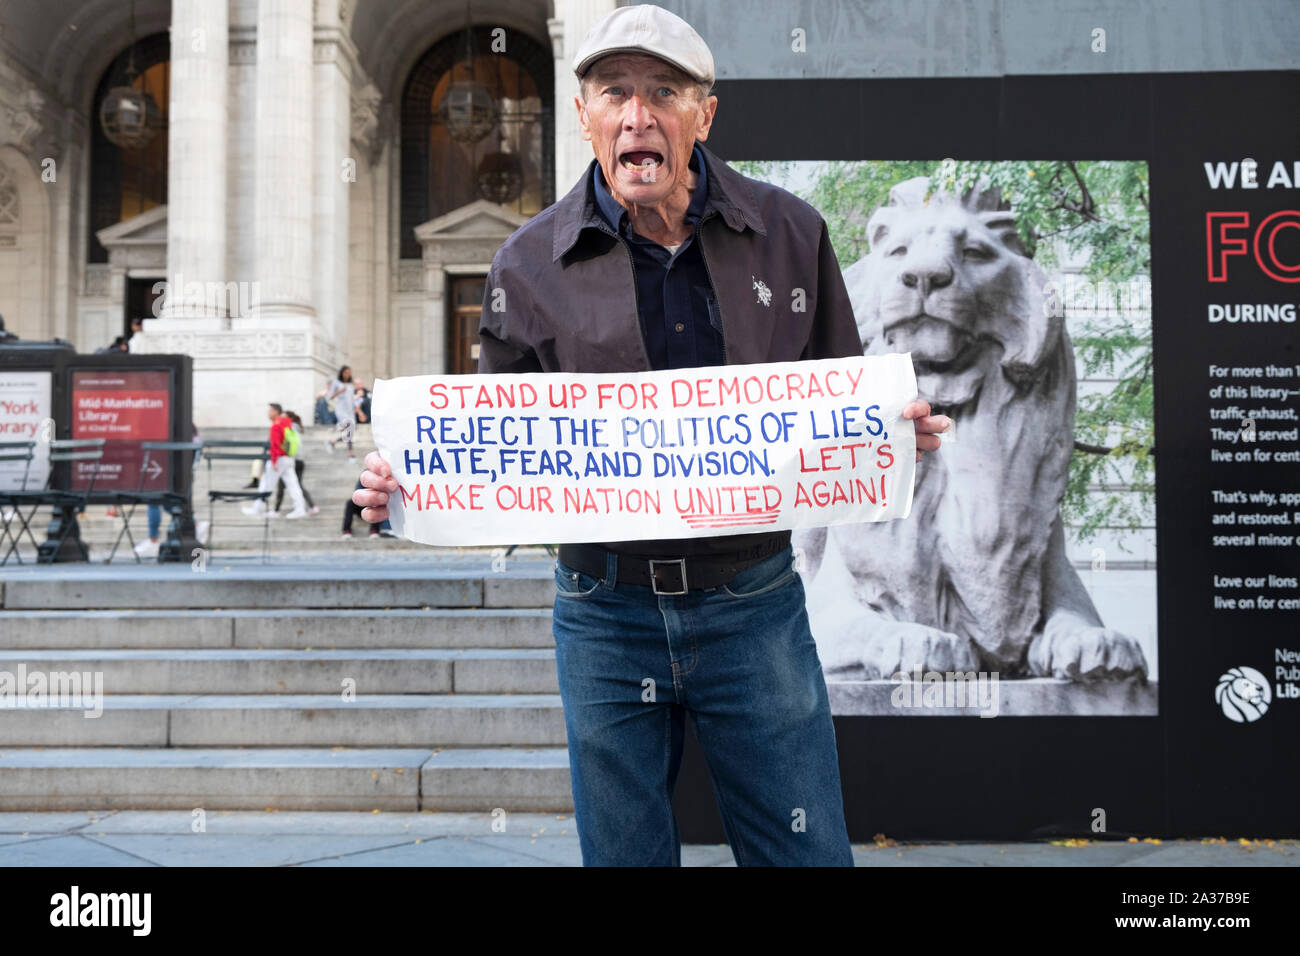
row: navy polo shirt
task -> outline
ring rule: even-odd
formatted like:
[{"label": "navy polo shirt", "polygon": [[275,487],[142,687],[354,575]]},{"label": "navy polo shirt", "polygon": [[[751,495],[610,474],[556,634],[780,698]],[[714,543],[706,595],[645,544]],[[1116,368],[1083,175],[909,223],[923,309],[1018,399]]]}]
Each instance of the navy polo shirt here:
[{"label": "navy polo shirt", "polygon": [[[595,164],[592,176],[597,205],[607,222],[626,243],[633,258],[638,314],[652,369],[661,369],[722,365],[725,361],[720,315],[697,237],[694,232],[674,251],[637,234],[630,224],[626,210],[612,197],[605,183],[599,162]],[[693,229],[705,213],[708,194],[708,172],[703,153],[696,145],[689,164],[699,175],[685,218]]]}]

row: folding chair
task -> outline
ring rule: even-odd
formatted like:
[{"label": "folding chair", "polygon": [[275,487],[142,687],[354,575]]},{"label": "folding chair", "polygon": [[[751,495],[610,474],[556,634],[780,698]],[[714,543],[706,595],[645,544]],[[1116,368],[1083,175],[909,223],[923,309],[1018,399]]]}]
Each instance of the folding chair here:
[{"label": "folding chair", "polygon": [[135,548],[136,544],[130,530],[130,521],[139,505],[157,505],[172,515],[191,509],[189,496],[179,494],[166,490],[144,490],[144,485],[148,476],[150,462],[155,454],[186,451],[192,454],[203,447],[202,442],[143,442],[141,446],[143,454],[140,470],[140,478],[136,489],[118,492],[115,499],[123,523],[105,563],[111,563],[123,537],[127,538],[137,564],[143,563]]},{"label": "folding chair", "polygon": [[[219,440],[203,442],[203,457],[207,460],[208,471],[209,529],[208,534],[209,550],[213,549],[215,535],[214,504],[218,502],[228,503],[258,500],[266,503],[272,492],[243,488],[235,490],[217,490],[212,488],[212,461],[233,460],[250,461],[268,459],[270,451],[269,442]],[[268,555],[269,507],[264,515],[263,548],[263,563]]]},{"label": "folding chair", "polygon": [[17,514],[18,505],[11,495],[11,491],[26,492],[30,474],[31,463],[35,456],[35,441],[0,441],[0,462],[24,461],[23,479],[17,489],[0,489],[0,548],[7,540],[11,540],[16,548],[18,540],[10,531],[10,526]]},{"label": "folding chair", "polygon": [[[12,542],[0,565],[6,564],[10,555],[16,556],[19,564],[23,563],[18,550],[18,540],[24,532],[35,543],[30,524],[42,506],[52,506],[55,510],[49,531],[52,540],[37,545],[37,560],[39,564],[48,554],[48,563],[53,563],[76,526],[75,514],[88,503],[99,471],[98,467],[91,470],[90,479],[85,489],[55,488],[55,484],[64,471],[57,465],[79,461],[98,461],[102,459],[105,438],[91,439],[63,439],[50,442],[49,471],[44,488],[36,490],[11,491],[4,494],[12,503],[21,526],[18,535],[10,535]],[[83,560],[89,560],[88,550],[78,535],[72,538]],[[31,506],[24,516],[23,506]]]}]

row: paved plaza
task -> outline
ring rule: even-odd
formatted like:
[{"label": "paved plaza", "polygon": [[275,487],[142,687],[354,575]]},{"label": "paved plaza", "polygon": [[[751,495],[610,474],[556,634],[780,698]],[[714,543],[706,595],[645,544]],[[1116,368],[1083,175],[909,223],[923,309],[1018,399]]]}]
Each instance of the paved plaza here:
[{"label": "paved plaza", "polygon": [[[401,813],[221,811],[120,811],[104,812],[0,813],[0,866],[579,866],[582,857],[572,814]],[[882,836],[873,844],[853,844],[856,866],[991,866],[1184,867],[1296,866],[1300,861],[1300,840],[1279,840],[1066,841],[1013,843],[899,843]],[[731,853],[726,845],[687,845],[682,848],[683,866],[735,866]]]}]

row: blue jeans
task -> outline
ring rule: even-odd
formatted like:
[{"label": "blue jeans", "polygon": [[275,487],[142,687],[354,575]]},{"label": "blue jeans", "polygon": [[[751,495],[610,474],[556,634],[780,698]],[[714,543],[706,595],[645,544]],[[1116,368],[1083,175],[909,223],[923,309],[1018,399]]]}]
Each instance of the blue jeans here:
[{"label": "blue jeans", "polygon": [[[155,540],[159,538],[160,529],[162,514],[162,510],[160,506],[155,504],[149,504],[147,507],[147,517],[148,539]],[[192,467],[197,467],[198,463],[200,459],[201,451],[195,451]]]},{"label": "blue jeans", "polygon": [[806,615],[804,590],[788,548],[737,575],[726,586],[675,596],[657,595],[648,587],[617,583],[617,556],[609,555],[604,577],[591,576],[557,562],[554,624],[559,682],[565,717],[576,819],[584,865],[680,865],[680,839],[671,804],[682,753],[685,715],[689,712],[708,764],[724,829],[738,865],[854,865],[844,819],[835,737],[823,673]]}]

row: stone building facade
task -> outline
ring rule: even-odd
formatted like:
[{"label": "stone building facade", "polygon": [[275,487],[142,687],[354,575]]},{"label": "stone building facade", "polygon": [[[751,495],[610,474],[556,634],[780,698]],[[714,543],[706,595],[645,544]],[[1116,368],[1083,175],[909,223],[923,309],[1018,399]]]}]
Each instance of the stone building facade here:
[{"label": "stone building facade", "polygon": [[[188,0],[47,0],[40,4],[6,4],[0,30],[0,314],[23,339],[65,338],[87,353],[128,332],[132,315],[146,319],[129,346],[132,352],[184,352],[195,357],[195,417],[199,427],[257,424],[268,400],[308,412],[314,396],[345,362],[359,379],[460,370],[471,360],[475,299],[495,250],[517,226],[573,185],[592,154],[578,133],[571,59],[591,22],[616,4],[612,0]],[[127,82],[152,94],[159,107],[162,138],[141,149],[121,149],[106,139],[100,109],[110,89]],[[456,140],[439,106],[457,80],[487,89],[496,121],[486,136],[468,143]],[[505,164],[506,174],[483,182],[491,163]]]},{"label": "stone building facade", "polygon": [[[494,251],[513,229],[572,185],[592,155],[578,131],[570,63],[591,22],[625,0],[16,0],[0,4],[0,314],[23,339],[65,338],[89,352],[127,331],[132,314],[147,317],[132,350],[186,352],[195,358],[195,413],[199,426],[257,424],[268,399],[301,409],[345,361],[361,379],[464,369],[472,360],[475,295]],[[1084,12],[1071,0],[919,0],[890,4],[852,0],[658,0],[693,24],[711,45],[719,80],[1029,75],[1298,68],[1294,0],[1257,0],[1255,16],[1242,18],[1236,0],[1205,0],[1188,16],[1179,0],[1092,0]],[[99,111],[108,92],[127,80],[132,64],[163,112],[163,132],[145,149],[121,151],[105,138]],[[451,144],[438,109],[456,77],[488,86],[499,120],[489,135],[469,146]],[[523,161],[523,189],[511,199],[475,188],[505,152]],[[1096,29],[1123,41],[1098,48]],[[473,52],[472,71],[456,65]],[[464,51],[467,23],[475,45]]]}]

